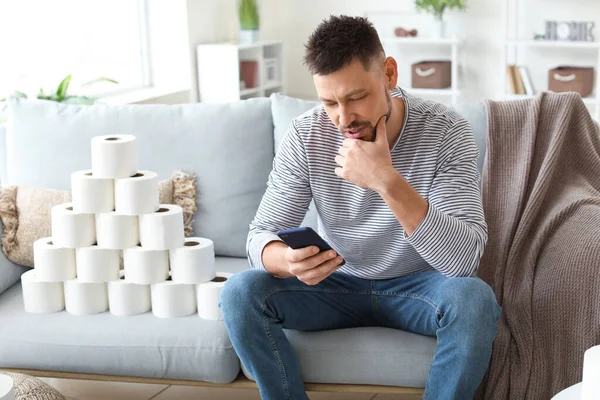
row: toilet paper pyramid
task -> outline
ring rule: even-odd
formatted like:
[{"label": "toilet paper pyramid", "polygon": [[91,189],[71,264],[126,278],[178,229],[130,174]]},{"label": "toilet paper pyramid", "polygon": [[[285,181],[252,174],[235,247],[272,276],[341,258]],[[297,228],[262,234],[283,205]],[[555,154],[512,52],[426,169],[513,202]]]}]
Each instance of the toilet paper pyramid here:
[{"label": "toilet paper pyramid", "polygon": [[91,169],[72,172],[71,177],[72,202],[51,208],[52,236],[40,239],[34,243],[34,269],[22,274],[22,285],[25,311],[32,313],[54,313],[64,311],[74,315],[87,315],[105,312],[121,317],[151,312],[157,317],[164,318],[182,317],[195,314],[205,319],[220,320],[222,316],[218,304],[219,292],[231,274],[215,272],[214,243],[208,238],[184,237],[183,210],[177,205],[159,204],[158,173],[146,170],[139,170],[137,166],[136,137],[129,135],[107,135],[91,138]]}]

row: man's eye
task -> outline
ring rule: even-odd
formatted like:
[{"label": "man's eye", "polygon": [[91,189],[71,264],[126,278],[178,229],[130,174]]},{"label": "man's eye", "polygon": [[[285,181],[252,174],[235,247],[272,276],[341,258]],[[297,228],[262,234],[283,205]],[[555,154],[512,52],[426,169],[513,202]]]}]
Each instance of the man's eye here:
[{"label": "man's eye", "polygon": [[363,96],[356,98],[350,100],[353,101],[358,101],[363,99],[367,96]]}]

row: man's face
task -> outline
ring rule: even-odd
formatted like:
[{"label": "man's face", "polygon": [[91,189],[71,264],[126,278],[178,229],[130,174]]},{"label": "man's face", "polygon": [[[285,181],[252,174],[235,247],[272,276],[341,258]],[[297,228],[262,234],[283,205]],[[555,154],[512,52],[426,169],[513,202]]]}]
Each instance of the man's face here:
[{"label": "man's face", "polygon": [[388,80],[384,71],[384,63],[380,61],[374,61],[367,71],[359,60],[354,60],[351,64],[329,75],[314,75],[313,79],[319,96],[329,117],[344,137],[369,141],[375,141],[376,123],[385,114],[389,120],[392,107],[391,98],[388,87]]}]

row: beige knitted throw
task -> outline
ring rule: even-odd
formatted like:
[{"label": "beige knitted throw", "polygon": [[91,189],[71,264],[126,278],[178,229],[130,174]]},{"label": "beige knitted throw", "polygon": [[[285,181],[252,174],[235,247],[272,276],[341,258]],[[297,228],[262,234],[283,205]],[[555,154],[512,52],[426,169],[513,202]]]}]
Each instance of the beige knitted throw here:
[{"label": "beige knitted throw", "polygon": [[600,134],[581,98],[575,94],[544,92],[530,99],[507,102],[485,101],[488,117],[487,152],[483,175],[483,200],[489,231],[488,244],[480,265],[479,276],[491,285],[503,310],[489,368],[478,397],[491,400],[548,399],[561,390],[580,381],[582,377],[583,357],[585,350],[600,343]]}]

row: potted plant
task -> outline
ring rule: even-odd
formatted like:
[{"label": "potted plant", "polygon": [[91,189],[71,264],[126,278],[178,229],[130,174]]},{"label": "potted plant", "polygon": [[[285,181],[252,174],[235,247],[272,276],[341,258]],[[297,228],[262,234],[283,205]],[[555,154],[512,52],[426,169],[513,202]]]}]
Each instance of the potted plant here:
[{"label": "potted plant", "polygon": [[[45,100],[73,104],[83,104],[88,105],[93,104],[97,101],[95,97],[72,95],[68,94],[68,90],[71,80],[72,75],[67,75],[60,83],[55,90],[49,93],[45,93],[42,88],[36,96],[34,97],[40,100]],[[6,108],[5,99],[0,99],[0,124],[5,123],[7,118],[6,113]],[[117,84],[118,82],[109,78],[102,77],[83,84],[84,86],[103,81]],[[27,94],[20,91],[15,91],[12,95],[13,97],[24,98],[28,98]]]},{"label": "potted plant", "polygon": [[461,10],[466,10],[466,0],[415,0],[415,3],[417,11],[429,12],[434,15],[435,20],[434,25],[434,37],[439,38],[445,37],[445,29],[444,12],[452,9]]},{"label": "potted plant", "polygon": [[253,43],[258,41],[259,23],[259,15],[256,0],[241,0],[239,7],[240,31],[240,43]]}]

